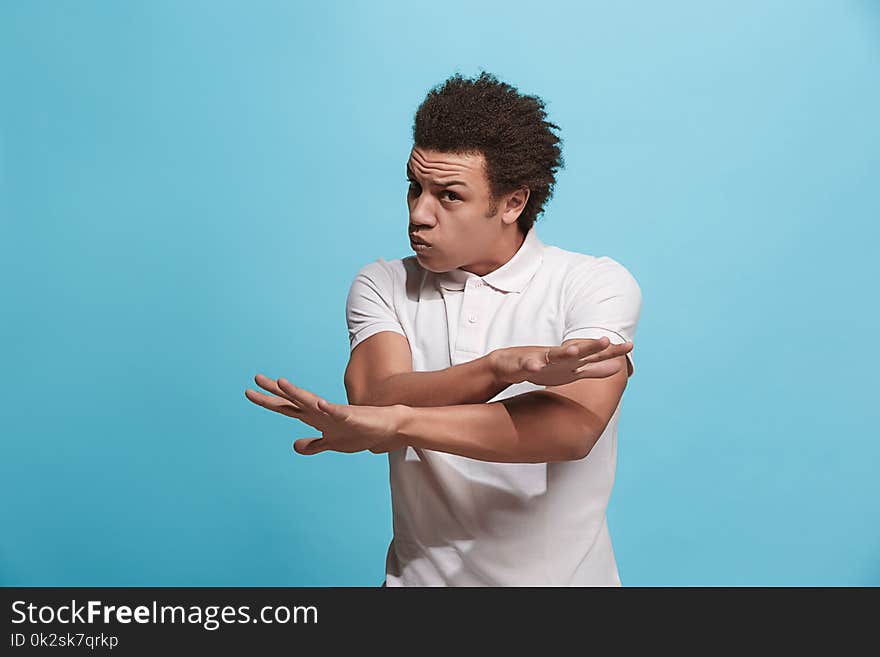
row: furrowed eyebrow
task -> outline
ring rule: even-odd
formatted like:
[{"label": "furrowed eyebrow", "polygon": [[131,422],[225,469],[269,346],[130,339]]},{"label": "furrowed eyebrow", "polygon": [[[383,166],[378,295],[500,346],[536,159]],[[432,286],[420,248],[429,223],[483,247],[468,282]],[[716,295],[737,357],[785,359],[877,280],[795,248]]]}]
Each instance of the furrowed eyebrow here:
[{"label": "furrowed eyebrow", "polygon": [[[469,187],[466,182],[455,180],[445,183],[441,183],[434,181],[428,181],[436,186],[441,187],[448,187],[456,185],[460,185],[465,187]],[[410,179],[415,180],[418,182],[410,167],[408,161],[406,167],[407,177]]]}]

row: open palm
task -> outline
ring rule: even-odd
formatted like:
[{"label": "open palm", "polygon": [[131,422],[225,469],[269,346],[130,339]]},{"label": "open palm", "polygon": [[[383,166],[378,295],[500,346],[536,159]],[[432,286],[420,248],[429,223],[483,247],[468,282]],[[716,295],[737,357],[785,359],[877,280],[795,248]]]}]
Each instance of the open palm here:
[{"label": "open palm", "polygon": [[396,438],[400,408],[396,406],[377,407],[334,404],[307,390],[293,385],[286,378],[280,378],[276,381],[262,375],[257,375],[254,382],[272,394],[268,395],[247,389],[244,395],[252,402],[265,408],[302,421],[320,431],[322,436],[302,438],[294,442],[294,450],[301,454],[311,455],[330,450],[349,453],[376,448]]}]

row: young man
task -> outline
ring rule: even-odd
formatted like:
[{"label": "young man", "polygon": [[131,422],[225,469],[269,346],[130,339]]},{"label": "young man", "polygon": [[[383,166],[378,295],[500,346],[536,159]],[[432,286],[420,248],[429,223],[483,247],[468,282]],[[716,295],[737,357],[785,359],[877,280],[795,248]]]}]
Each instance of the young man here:
[{"label": "young man", "polygon": [[455,76],[430,91],[415,115],[413,148],[407,161],[409,233],[415,255],[390,261],[379,259],[359,269],[346,300],[352,354],[344,377],[349,405],[333,404],[281,378],[276,381],[258,374],[255,381],[272,395],[246,391],[251,401],[317,427],[323,436],[296,440],[295,451],[309,455],[325,451],[388,453],[394,533],[386,558],[386,586],[620,586],[606,518],[606,507],[614,481],[620,400],[633,369],[631,349],[641,307],[641,288],[624,266],[609,257],[585,255],[540,242],[533,224],[550,197],[562,159],[554,124],[547,122],[543,103],[484,73],[474,80]]}]

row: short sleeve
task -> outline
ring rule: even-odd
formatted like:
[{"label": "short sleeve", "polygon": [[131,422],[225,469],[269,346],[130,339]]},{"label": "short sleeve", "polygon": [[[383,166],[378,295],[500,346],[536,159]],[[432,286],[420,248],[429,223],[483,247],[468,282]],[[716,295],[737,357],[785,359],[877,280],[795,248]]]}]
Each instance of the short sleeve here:
[{"label": "short sleeve", "polygon": [[350,340],[350,350],[354,350],[357,345],[373,335],[382,331],[393,331],[406,336],[394,309],[393,301],[394,281],[386,262],[380,259],[364,266],[356,275],[350,287],[346,303],[346,316]]},{"label": "short sleeve", "polygon": [[[565,284],[565,327],[562,342],[576,338],[586,338],[597,339],[606,335],[613,345],[633,341],[640,315],[642,295],[640,287],[635,279],[625,267],[611,258],[603,256],[594,261],[576,266],[569,274]],[[626,356],[634,373],[634,347]]]}]

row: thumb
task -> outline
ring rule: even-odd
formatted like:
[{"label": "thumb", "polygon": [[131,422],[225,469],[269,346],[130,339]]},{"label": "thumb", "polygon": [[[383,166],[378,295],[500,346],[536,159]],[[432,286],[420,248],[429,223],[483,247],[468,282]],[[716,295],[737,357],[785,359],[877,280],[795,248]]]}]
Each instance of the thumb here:
[{"label": "thumb", "polygon": [[319,410],[330,416],[344,421],[350,414],[345,410],[343,405],[333,403],[323,399],[318,399],[317,406]]},{"label": "thumb", "polygon": [[305,455],[312,455],[324,451],[328,448],[324,446],[324,439],[319,437],[313,438],[305,438],[296,440],[293,445],[295,451],[300,454]]}]

